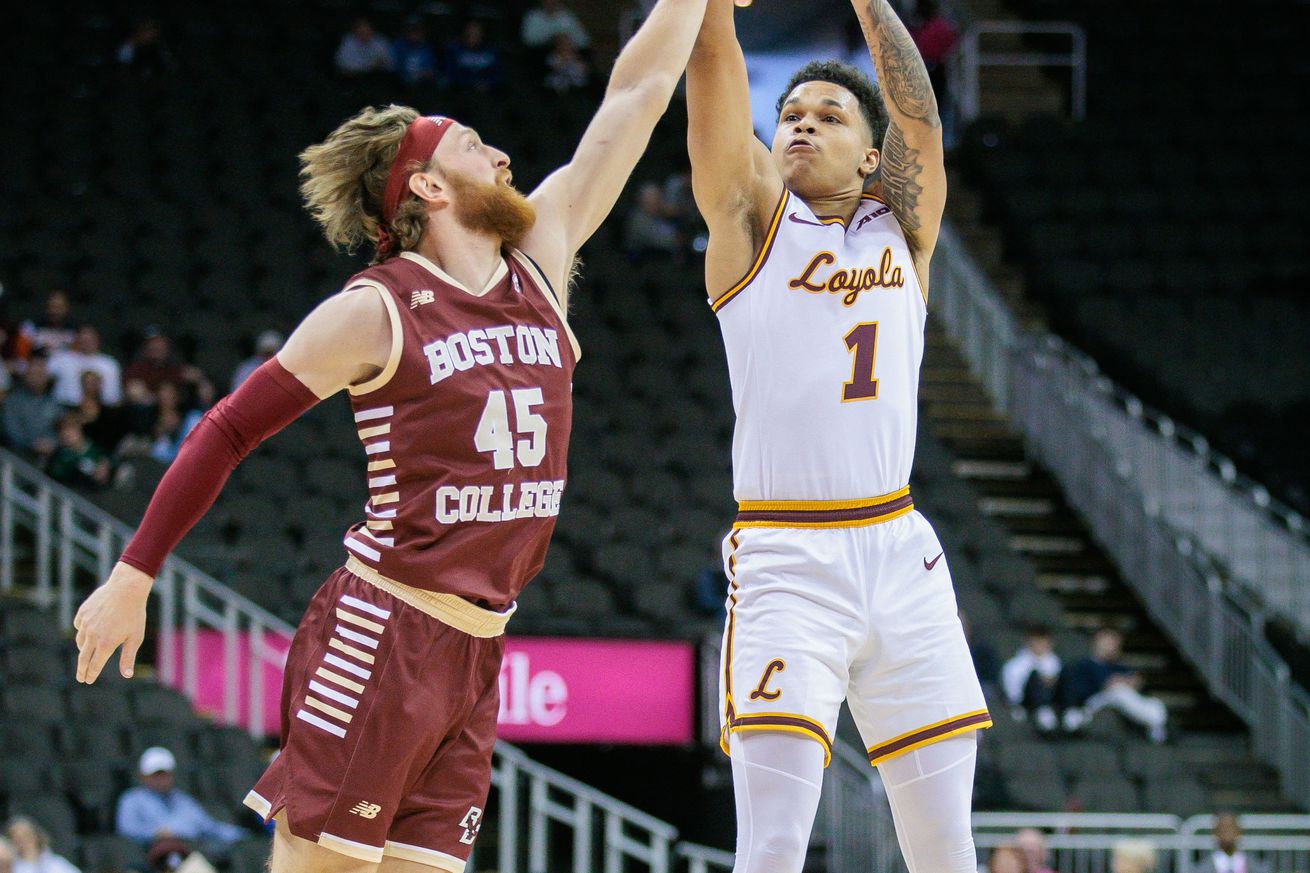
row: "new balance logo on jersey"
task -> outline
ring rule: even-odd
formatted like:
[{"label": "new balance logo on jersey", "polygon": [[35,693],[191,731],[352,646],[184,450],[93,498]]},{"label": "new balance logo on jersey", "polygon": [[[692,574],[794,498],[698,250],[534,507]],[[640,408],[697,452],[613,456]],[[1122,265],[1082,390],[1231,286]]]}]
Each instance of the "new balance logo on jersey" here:
[{"label": "new balance logo on jersey", "polygon": [[359,816],[365,819],[371,820],[377,817],[380,812],[382,807],[378,804],[361,801],[353,806],[350,810],[351,813]]},{"label": "new balance logo on jersey", "polygon": [[425,289],[412,292],[410,306],[411,310],[418,308],[419,306],[431,303],[435,301],[435,293],[431,290]]},{"label": "new balance logo on jersey", "polygon": [[464,832],[460,839],[460,843],[471,845],[473,844],[479,832],[482,818],[482,809],[472,806],[459,825],[464,828]]},{"label": "new balance logo on jersey", "polygon": [[474,367],[499,363],[562,367],[558,330],[529,325],[502,325],[456,333],[425,345],[423,349],[430,367],[430,382],[435,384],[458,372],[468,371]]},{"label": "new balance logo on jersey", "polygon": [[827,293],[843,294],[842,303],[848,307],[855,304],[861,293],[874,288],[898,289],[905,286],[903,269],[894,263],[893,253],[891,247],[885,247],[878,267],[838,268],[825,279],[816,281],[815,274],[820,268],[836,263],[836,256],[826,250],[815,255],[799,276],[788,281],[788,288],[795,290],[802,289],[813,294]]},{"label": "new balance logo on jersey", "polygon": [[860,221],[856,224],[855,230],[857,231],[870,221],[883,215],[887,214],[891,211],[890,207],[883,205],[873,210],[869,213],[862,217]]}]

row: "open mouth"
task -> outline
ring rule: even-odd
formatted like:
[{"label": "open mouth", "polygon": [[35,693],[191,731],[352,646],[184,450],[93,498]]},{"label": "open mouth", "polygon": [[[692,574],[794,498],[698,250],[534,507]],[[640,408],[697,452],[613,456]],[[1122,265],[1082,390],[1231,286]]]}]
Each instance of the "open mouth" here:
[{"label": "open mouth", "polygon": [[791,143],[786,150],[789,153],[802,150],[817,151],[817,150],[810,142],[803,140],[798,140]]}]

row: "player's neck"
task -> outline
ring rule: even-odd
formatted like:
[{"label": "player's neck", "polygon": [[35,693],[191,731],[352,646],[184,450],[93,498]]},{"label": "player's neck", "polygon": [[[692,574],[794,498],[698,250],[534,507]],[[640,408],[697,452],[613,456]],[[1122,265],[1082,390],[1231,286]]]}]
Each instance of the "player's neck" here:
[{"label": "player's neck", "polygon": [[473,231],[456,222],[434,222],[430,221],[429,227],[420,240],[416,252],[431,261],[466,288],[476,292],[484,287],[499,267],[502,259],[502,241],[497,235]]},{"label": "player's neck", "polygon": [[840,216],[848,226],[859,207],[863,191],[859,187],[814,197],[798,195],[806,204],[816,216]]}]

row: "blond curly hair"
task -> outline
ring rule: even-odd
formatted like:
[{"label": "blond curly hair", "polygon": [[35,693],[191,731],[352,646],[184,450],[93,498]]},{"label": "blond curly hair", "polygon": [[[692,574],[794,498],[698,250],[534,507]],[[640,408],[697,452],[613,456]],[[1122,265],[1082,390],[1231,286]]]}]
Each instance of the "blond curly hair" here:
[{"label": "blond curly hair", "polygon": [[[406,106],[389,105],[383,108],[368,107],[336,128],[324,141],[306,148],[300,155],[300,189],[308,211],[321,227],[326,238],[336,249],[352,252],[365,243],[377,244],[384,196],[389,173],[409,125],[420,113]],[[377,263],[391,255],[416,248],[426,223],[426,213],[422,203],[411,194],[403,199],[387,229],[396,242],[394,252],[375,252],[372,263]],[[415,171],[429,168],[416,165]]]}]

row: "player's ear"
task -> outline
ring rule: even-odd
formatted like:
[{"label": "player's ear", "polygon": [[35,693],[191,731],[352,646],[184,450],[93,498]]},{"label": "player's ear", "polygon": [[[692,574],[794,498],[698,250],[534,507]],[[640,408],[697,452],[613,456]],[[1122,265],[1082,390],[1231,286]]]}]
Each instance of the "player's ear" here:
[{"label": "player's ear", "polygon": [[877,169],[880,163],[880,151],[876,148],[871,148],[866,151],[860,165],[859,170],[861,177],[867,179],[873,175]]},{"label": "player's ear", "polygon": [[444,186],[435,173],[421,171],[412,174],[409,178],[408,184],[411,192],[424,201],[430,203],[444,203],[448,201]]}]

